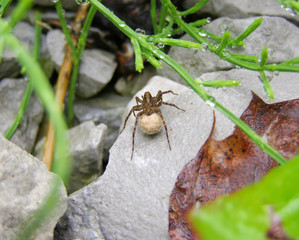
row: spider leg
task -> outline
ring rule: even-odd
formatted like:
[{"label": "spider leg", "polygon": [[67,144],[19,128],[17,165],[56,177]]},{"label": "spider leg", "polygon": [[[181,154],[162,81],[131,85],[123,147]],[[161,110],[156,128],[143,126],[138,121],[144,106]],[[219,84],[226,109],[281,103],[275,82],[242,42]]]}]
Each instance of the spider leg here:
[{"label": "spider leg", "polygon": [[138,106],[140,102],[141,104],[142,102],[142,101],[139,97],[135,97],[135,99]]},{"label": "spider leg", "polygon": [[129,118],[132,112],[133,112],[133,113],[136,118],[135,113],[135,111],[139,111],[143,109],[139,107],[141,106],[133,106],[130,111],[125,120],[124,123],[122,130],[120,131],[120,135],[122,133],[125,128],[127,121]]},{"label": "spider leg", "polygon": [[178,110],[185,111],[185,110],[178,107],[174,104],[166,102],[162,102],[162,104],[172,106],[178,109]]},{"label": "spider leg", "polygon": [[169,90],[167,91],[161,92],[161,95],[169,93],[171,93],[175,95],[179,95],[175,93],[171,90]]},{"label": "spider leg", "polygon": [[142,112],[140,112],[137,114],[134,126],[132,138],[132,148],[131,159],[132,161],[134,150],[134,144],[136,129],[139,117],[143,114],[143,110]]},{"label": "spider leg", "polygon": [[156,112],[161,118],[165,129],[167,140],[169,147],[170,151],[171,150],[170,141],[169,142],[168,131],[167,126],[164,118],[161,111],[159,111],[161,110],[156,108],[155,110],[155,114]]}]

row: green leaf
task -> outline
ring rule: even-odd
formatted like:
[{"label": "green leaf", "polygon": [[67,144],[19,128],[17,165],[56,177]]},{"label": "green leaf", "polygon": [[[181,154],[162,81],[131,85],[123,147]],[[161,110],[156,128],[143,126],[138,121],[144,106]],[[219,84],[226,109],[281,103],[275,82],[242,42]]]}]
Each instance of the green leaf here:
[{"label": "green leaf", "polygon": [[268,48],[266,47],[264,47],[261,52],[260,58],[259,61],[259,65],[262,67],[265,65],[268,59]]},{"label": "green leaf", "polygon": [[265,90],[267,94],[270,99],[274,99],[274,95],[273,90],[272,90],[266,75],[264,71],[260,71],[260,77],[261,75],[260,79],[262,80],[264,87]]},{"label": "green leaf", "polygon": [[226,240],[252,239],[256,240],[261,239],[267,239],[266,234],[270,226],[270,210],[274,211],[281,219],[283,228],[290,238],[298,239],[299,233],[299,189],[298,187],[299,177],[298,173],[299,169],[299,155],[297,155],[285,165],[274,168],[259,182],[249,186],[235,193],[228,196],[221,197],[207,205],[193,211],[189,216],[192,224],[196,232],[200,233],[201,239],[206,240]]},{"label": "green leaf", "polygon": [[261,18],[258,18],[253,21],[245,31],[236,38],[230,41],[229,45],[231,46],[236,45],[241,41],[242,41],[247,37],[260,26],[263,20],[262,16]]},{"label": "green leaf", "polygon": [[131,41],[134,49],[135,57],[135,61],[136,71],[141,72],[144,67],[143,62],[140,46],[137,39],[136,38],[132,38]]}]

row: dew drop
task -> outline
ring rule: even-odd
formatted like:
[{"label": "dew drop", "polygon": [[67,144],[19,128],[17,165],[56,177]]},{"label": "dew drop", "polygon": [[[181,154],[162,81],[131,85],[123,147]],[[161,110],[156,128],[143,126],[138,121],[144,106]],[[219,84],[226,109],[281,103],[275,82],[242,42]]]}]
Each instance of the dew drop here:
[{"label": "dew drop", "polygon": [[202,37],[206,37],[208,35],[204,32],[198,32],[198,34]]},{"label": "dew drop", "polygon": [[211,21],[211,17],[207,17],[206,19],[206,23],[210,23]]},{"label": "dew drop", "polygon": [[274,53],[276,51],[271,48],[266,49],[268,50],[268,56],[272,56]]},{"label": "dew drop", "polygon": [[221,32],[223,33],[228,30],[228,26],[225,24],[221,24],[220,27]]},{"label": "dew drop", "polygon": [[202,46],[202,51],[205,51],[203,52],[207,51],[208,47],[208,44],[207,43],[203,43]]},{"label": "dew drop", "polygon": [[127,24],[123,21],[122,20],[119,24],[120,27],[125,27],[126,25]]},{"label": "dew drop", "polygon": [[87,0],[75,0],[77,4],[81,5],[85,5],[89,4],[89,1]]},{"label": "dew drop", "polygon": [[54,3],[56,3],[60,0],[50,0]]},{"label": "dew drop", "polygon": [[208,98],[206,101],[207,104],[212,107],[215,107],[215,103],[216,105],[215,101],[216,102],[214,97],[211,96],[209,97]]},{"label": "dew drop", "polygon": [[197,52],[197,48],[190,48],[191,52],[194,54],[198,53]]},{"label": "dew drop", "polygon": [[159,55],[160,60],[161,59],[164,59],[164,55]]},{"label": "dew drop", "polygon": [[146,34],[145,30],[141,29],[142,28],[138,28],[134,31],[139,34],[144,34],[142,35]]},{"label": "dew drop", "polygon": [[154,37],[151,36],[147,38],[147,41],[151,43],[155,42],[154,41]]},{"label": "dew drop", "polygon": [[165,45],[163,43],[159,42],[157,45],[157,46],[159,49],[164,48]]},{"label": "dew drop", "polygon": [[277,70],[275,70],[274,73],[275,76],[279,76],[279,73],[281,73]]}]

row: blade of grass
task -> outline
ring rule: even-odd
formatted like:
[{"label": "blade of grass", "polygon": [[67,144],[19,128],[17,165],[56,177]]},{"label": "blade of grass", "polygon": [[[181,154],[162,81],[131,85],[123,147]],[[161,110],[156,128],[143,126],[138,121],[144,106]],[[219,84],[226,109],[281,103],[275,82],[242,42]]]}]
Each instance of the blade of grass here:
[{"label": "blade of grass", "polygon": [[186,16],[194,13],[200,10],[209,0],[202,0],[196,4],[192,7],[187,10],[183,11],[184,12],[180,12],[181,17],[182,16]]},{"label": "blade of grass", "polygon": [[9,26],[11,28],[12,28],[24,17],[27,12],[31,7],[33,5],[33,1],[31,0],[21,0],[23,1],[18,1],[18,3],[16,7],[15,7],[10,19]]},{"label": "blade of grass", "polygon": [[153,27],[153,31],[155,35],[156,34],[158,33],[157,28],[158,30],[157,19],[157,9],[156,0],[151,0],[151,18]]},{"label": "blade of grass", "polygon": [[88,32],[96,12],[96,8],[93,6],[91,6],[86,17],[78,42],[76,52],[77,50],[78,61],[74,63],[72,74],[70,82],[68,100],[68,122],[69,126],[72,126],[73,121],[74,117],[74,108],[75,88],[78,77],[81,59],[85,48],[86,43],[86,39],[88,35]]},{"label": "blade of grass", "polygon": [[[21,121],[30,99],[32,91],[32,84],[29,78],[27,87],[23,98],[18,111],[16,118],[14,122],[10,128],[5,135],[6,138],[9,139],[11,138],[18,127]],[[40,53],[41,30],[41,26],[37,24],[35,26],[35,31],[34,50],[33,56],[36,61],[38,61]],[[36,11],[36,20],[39,21],[41,20],[41,16],[40,12]]]},{"label": "blade of grass", "polygon": [[59,20],[61,24],[62,28],[63,31],[67,41],[71,49],[74,62],[76,62],[78,61],[78,57],[76,51],[76,49],[72,40],[71,35],[67,26],[67,25],[66,21],[64,17],[62,5],[60,1],[61,0],[58,0],[55,4],[57,15],[58,13]]}]

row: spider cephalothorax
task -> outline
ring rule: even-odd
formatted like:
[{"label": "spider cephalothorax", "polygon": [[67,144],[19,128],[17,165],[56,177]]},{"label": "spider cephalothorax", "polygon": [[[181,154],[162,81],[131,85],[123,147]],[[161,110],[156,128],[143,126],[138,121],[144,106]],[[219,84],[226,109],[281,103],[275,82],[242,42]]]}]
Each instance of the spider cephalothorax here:
[{"label": "spider cephalothorax", "polygon": [[[162,104],[171,106],[175,107],[180,110],[186,111],[182,109],[171,103],[163,102],[162,94],[171,93],[177,95],[170,90],[163,92],[159,90],[156,96],[152,97],[151,93],[147,91],[141,98],[136,97],[136,101],[137,105],[133,106],[130,111],[125,120],[121,132],[123,131],[126,125],[127,121],[130,116],[132,112],[136,118],[133,131],[132,144],[132,151],[131,158],[132,160],[134,149],[134,141],[137,124],[140,117],[141,117],[141,123],[140,125],[143,131],[149,134],[154,134],[158,133],[161,129],[163,123],[165,130],[168,144],[171,151],[171,149],[168,134],[167,126],[161,111],[159,108]],[[135,112],[138,112],[136,116]]]}]

